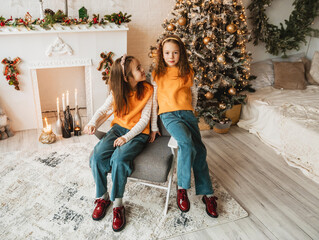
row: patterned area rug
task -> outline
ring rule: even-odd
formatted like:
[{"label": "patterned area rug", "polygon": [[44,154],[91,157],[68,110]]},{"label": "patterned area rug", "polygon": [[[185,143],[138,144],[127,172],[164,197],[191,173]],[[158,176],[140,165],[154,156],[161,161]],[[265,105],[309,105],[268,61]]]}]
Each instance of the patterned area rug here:
[{"label": "patterned area rug", "polygon": [[[238,204],[216,180],[212,178],[215,194],[218,198],[218,209],[220,216],[216,219],[211,218],[206,214],[204,205],[201,201],[201,197],[194,194],[194,185],[188,193],[192,207],[188,213],[181,213],[176,207],[176,188],[172,190],[168,213],[165,218],[163,212],[165,201],[165,191],[146,186],[129,180],[124,197],[127,224],[124,230],[118,233],[112,231],[112,205],[107,211],[105,218],[100,221],[93,221],[91,217],[94,206],[95,186],[88,162],[88,157],[95,143],[82,144],[74,144],[59,146],[39,152],[25,152],[19,151],[0,154],[0,184],[1,188],[0,211],[0,239],[139,239],[164,239],[224,223],[230,222],[248,216],[247,212]],[[108,176],[109,190],[111,187],[110,175]]]}]

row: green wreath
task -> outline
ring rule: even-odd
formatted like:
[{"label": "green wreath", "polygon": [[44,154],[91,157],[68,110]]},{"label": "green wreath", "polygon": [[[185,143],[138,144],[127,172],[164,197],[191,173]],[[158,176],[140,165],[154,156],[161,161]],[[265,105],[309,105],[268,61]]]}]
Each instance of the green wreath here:
[{"label": "green wreath", "polygon": [[282,52],[285,57],[287,51],[295,49],[299,51],[301,42],[307,43],[306,36],[319,36],[319,30],[310,27],[316,17],[319,16],[319,0],[295,0],[293,3],[294,9],[289,17],[289,20],[285,20],[286,28],[281,22],[279,27],[272,24],[268,23],[269,19],[266,14],[266,8],[271,5],[272,0],[252,0],[251,4],[248,7],[251,13],[252,24],[253,26],[252,33],[254,41],[254,45],[257,45],[259,41],[264,42],[266,46],[266,51],[271,54],[278,55]]}]

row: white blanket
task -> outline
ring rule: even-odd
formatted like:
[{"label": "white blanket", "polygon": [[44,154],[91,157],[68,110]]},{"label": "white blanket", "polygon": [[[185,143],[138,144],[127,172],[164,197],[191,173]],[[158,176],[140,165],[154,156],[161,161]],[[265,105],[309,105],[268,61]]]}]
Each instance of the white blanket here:
[{"label": "white blanket", "polygon": [[270,87],[263,88],[258,90],[254,93],[248,95],[247,104],[243,106],[240,120],[238,126],[247,130],[252,133],[256,134],[262,141],[276,150],[276,152],[282,155],[289,165],[299,168],[302,172],[315,181],[319,183],[319,87],[311,85],[304,90],[281,90]]}]

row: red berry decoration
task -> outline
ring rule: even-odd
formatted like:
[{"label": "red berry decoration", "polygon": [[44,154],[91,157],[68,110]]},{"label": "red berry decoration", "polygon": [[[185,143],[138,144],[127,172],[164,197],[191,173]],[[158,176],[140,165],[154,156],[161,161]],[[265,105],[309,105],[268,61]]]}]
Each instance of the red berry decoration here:
[{"label": "red berry decoration", "polygon": [[21,61],[22,60],[18,57],[17,57],[12,60],[14,61],[9,60],[6,58],[1,61],[1,63],[5,65],[4,70],[4,75],[5,75],[9,85],[14,85],[16,90],[20,90],[19,86],[19,82],[17,78],[17,76],[19,73],[17,69],[16,70],[16,65],[20,63]]}]

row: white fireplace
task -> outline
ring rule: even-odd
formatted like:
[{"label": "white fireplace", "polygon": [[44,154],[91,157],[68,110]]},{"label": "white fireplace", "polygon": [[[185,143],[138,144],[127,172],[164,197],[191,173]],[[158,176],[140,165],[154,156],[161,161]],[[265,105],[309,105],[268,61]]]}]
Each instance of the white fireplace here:
[{"label": "white fireplace", "polygon": [[[0,28],[0,61],[5,58],[11,58],[20,57],[22,61],[16,68],[21,72],[18,77],[20,84],[20,91],[15,90],[13,86],[9,86],[4,76],[0,76],[0,104],[5,110],[11,121],[12,128],[16,131],[43,127],[37,72],[41,69],[50,69],[73,68],[83,67],[85,92],[87,115],[89,120],[94,113],[104,102],[109,91],[102,78],[101,72],[96,70],[101,60],[100,53],[112,51],[114,54],[114,60],[127,52],[127,33],[128,29],[126,25],[118,26],[111,24],[103,26],[74,26],[70,27],[55,25],[55,28],[48,31],[39,28],[33,32],[23,28]],[[61,104],[61,96],[57,92],[55,96],[60,97]],[[64,89],[71,91],[73,89]]]}]

